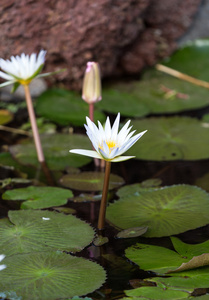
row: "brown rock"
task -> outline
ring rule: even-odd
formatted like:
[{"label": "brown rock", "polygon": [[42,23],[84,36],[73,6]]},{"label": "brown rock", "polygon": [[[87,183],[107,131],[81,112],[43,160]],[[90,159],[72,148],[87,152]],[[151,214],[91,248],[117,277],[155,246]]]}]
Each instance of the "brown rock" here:
[{"label": "brown rock", "polygon": [[1,28],[0,45],[0,57],[5,58],[25,52],[26,53],[37,52],[41,49],[47,49],[47,59],[45,71],[52,71],[62,68],[68,68],[65,72],[58,74],[55,79],[62,80],[70,88],[80,88],[86,64],[90,60],[99,61],[103,77],[107,77],[129,73],[139,73],[143,67],[154,64],[160,58],[171,53],[175,47],[176,39],[182,35],[189,26],[201,0],[128,0],[124,1],[118,0],[58,0],[1,0],[0,11],[0,24]]}]

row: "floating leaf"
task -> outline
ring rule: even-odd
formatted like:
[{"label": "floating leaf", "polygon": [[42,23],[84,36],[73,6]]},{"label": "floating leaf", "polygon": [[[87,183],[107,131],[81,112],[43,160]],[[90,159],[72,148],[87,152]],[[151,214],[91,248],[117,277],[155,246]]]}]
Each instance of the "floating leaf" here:
[{"label": "floating leaf", "polygon": [[106,237],[101,236],[103,235],[97,235],[94,241],[93,242],[94,245],[97,246],[101,246],[109,242],[109,239]]},{"label": "floating leaf", "polygon": [[[77,156],[79,155],[69,153],[69,150],[75,148],[89,148],[90,146],[89,140],[86,136],[82,135],[75,134],[71,135],[67,134],[55,134],[53,135],[45,135],[41,136],[41,138],[43,149],[46,159],[47,164],[50,169],[57,170],[62,170],[69,166],[75,167],[79,167],[91,161],[91,159],[85,156]],[[18,144],[10,147],[10,151],[15,158],[20,162],[24,164],[33,165],[38,165],[37,156],[33,140],[27,139]]]},{"label": "floating leaf", "polygon": [[23,210],[19,211],[9,211],[9,218],[11,222],[7,219],[0,219],[0,245],[2,253],[6,255],[11,255],[19,253],[25,253],[38,251],[63,250],[76,252],[81,250],[93,240],[94,234],[93,228],[84,222],[71,215],[66,215],[59,213],[49,211],[29,210]]},{"label": "floating leaf", "polygon": [[208,224],[209,220],[209,194],[197,187],[188,185],[174,185],[149,191],[141,193],[123,197],[120,200],[116,201],[107,208],[107,218],[110,223],[122,229],[127,229],[133,227],[138,227],[145,226],[149,228],[145,234],[146,237],[156,237],[167,236],[181,233]]},{"label": "floating leaf", "polygon": [[132,124],[137,131],[141,131],[147,129],[148,131],[139,142],[138,142],[126,153],[129,155],[133,155],[139,159],[154,160],[158,161],[163,160],[163,161],[172,160],[193,160],[209,158],[209,127],[204,125],[205,124],[196,119],[187,117],[164,117],[160,118],[152,118],[133,121]]},{"label": "floating leaf", "polygon": [[194,41],[191,41],[183,46],[178,50],[168,59],[167,58],[165,62],[162,63],[170,67],[187,74],[188,75],[195,77],[199,79],[204,80],[209,82],[209,64],[208,60],[209,44],[209,39],[198,39]]},{"label": "floating leaf", "polygon": [[[173,272],[178,272],[178,276],[184,276],[191,271],[190,269],[195,269],[209,264],[208,255],[209,257],[209,240],[203,243],[199,244],[187,244],[176,238],[173,237],[171,238],[174,248],[177,252],[163,247],[153,245],[143,244],[138,243],[135,245],[126,249],[126,255],[130,260],[139,265],[141,269],[146,270],[150,270],[159,274],[169,273],[169,275],[177,275]],[[189,270],[188,272],[184,271]]]},{"label": "floating leaf", "polygon": [[83,193],[81,194],[80,195],[75,197],[72,199],[74,203],[75,202],[93,202],[100,201],[102,197],[102,194],[100,194],[96,195],[92,194]]},{"label": "floating leaf", "polygon": [[157,300],[161,300],[163,299],[165,300],[188,299],[189,295],[189,293],[185,291],[178,290],[173,288],[169,288],[165,289],[164,287],[142,287],[131,290],[126,290],[125,292],[128,297],[129,295],[129,298],[122,298],[125,300],[125,299],[129,300],[133,299],[142,299]]},{"label": "floating leaf", "polygon": [[[98,191],[102,190],[104,181],[104,172],[81,172],[83,173],[75,174],[68,174],[63,176],[60,180],[60,182],[63,186],[78,190],[93,191]],[[112,174],[110,176],[109,189],[112,189],[120,186],[124,184],[124,180],[120,176]]]},{"label": "floating leaf", "polygon": [[4,258],[7,268],[0,272],[0,289],[2,292],[7,291],[13,291],[24,300],[48,300],[48,299],[52,300],[69,297],[84,295],[97,289],[104,283],[106,276],[105,272],[102,267],[97,264],[82,258],[59,252],[48,251],[50,252],[45,252],[22,254]]},{"label": "floating leaf", "polygon": [[3,201],[4,200],[26,200],[21,204],[21,208],[24,209],[41,209],[56,206],[63,205],[67,203],[68,199],[69,198],[73,196],[72,192],[69,190],[56,187],[43,187],[29,186],[31,187],[24,188],[20,188],[6,191],[2,196]]},{"label": "floating leaf", "polygon": [[[107,96],[108,105],[105,107],[106,101],[102,101],[98,103],[98,107],[117,113],[120,106],[121,115],[137,117],[152,113],[153,114],[172,113],[195,109],[209,105],[209,97],[207,89],[197,86],[183,80],[178,79],[153,69],[152,70],[146,71],[140,81],[132,81],[132,82],[116,84],[109,89],[104,90],[103,98]],[[142,109],[142,113],[140,115],[140,109]]]},{"label": "floating leaf", "polygon": [[[88,106],[81,98],[81,97],[78,93],[61,89],[55,88],[45,92],[37,99],[36,106],[36,110],[38,114],[44,117],[61,125],[69,125],[69,124],[77,126],[82,126],[86,121],[86,116],[89,116]],[[101,122],[105,121],[105,115],[99,111],[95,109],[94,116],[95,120],[100,120]]]},{"label": "floating leaf", "polygon": [[142,235],[146,232],[148,228],[146,227],[136,227],[134,228],[130,228],[119,232],[116,236],[118,238],[130,238],[137,237]]},{"label": "floating leaf", "polygon": [[9,111],[8,110],[0,109],[0,125],[3,125],[8,123],[12,121],[13,119],[13,114]]},{"label": "floating leaf", "polygon": [[97,105],[99,108],[110,113],[114,113],[117,114],[119,110],[121,114],[121,115],[128,116],[137,117],[141,117],[145,116],[150,113],[150,110],[147,105],[139,100],[139,98],[132,94],[127,92],[122,92],[118,90],[116,85],[116,88],[104,89],[103,90],[102,96],[104,101],[100,101]]}]

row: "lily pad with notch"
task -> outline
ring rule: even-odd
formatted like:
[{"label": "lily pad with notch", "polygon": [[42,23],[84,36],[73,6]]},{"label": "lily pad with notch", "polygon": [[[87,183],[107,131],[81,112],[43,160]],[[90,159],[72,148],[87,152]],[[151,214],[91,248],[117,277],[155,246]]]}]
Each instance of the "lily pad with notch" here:
[{"label": "lily pad with notch", "polygon": [[148,271],[152,271],[158,274],[168,274],[172,276],[177,276],[184,277],[186,273],[190,274],[191,271],[200,268],[200,275],[204,267],[209,268],[209,239],[205,242],[198,244],[187,244],[183,242],[179,239],[175,237],[170,237],[175,251],[169,249],[164,247],[153,245],[143,244],[139,243],[126,249],[125,253],[126,257],[138,265],[142,269]]},{"label": "lily pad with notch", "polygon": [[8,215],[10,219],[0,219],[0,245],[2,253],[6,255],[12,255],[20,253],[26,253],[40,251],[45,251],[58,250],[75,252],[80,251],[92,241],[94,237],[94,231],[91,226],[72,215],[67,215],[60,213],[44,210],[46,211],[36,210],[22,210],[18,211],[9,211]]},{"label": "lily pad with notch", "polygon": [[[77,126],[82,126],[86,121],[86,117],[89,113],[88,105],[84,102],[79,94],[75,92],[69,91],[62,89],[55,88],[49,90],[45,92],[37,99],[36,106],[36,110],[37,114],[42,116],[61,125],[69,125],[69,124]],[[96,109],[95,108],[94,115],[95,120],[100,120],[101,122],[105,121],[105,115],[101,112]]]},{"label": "lily pad with notch", "polygon": [[[88,138],[86,136],[78,134],[60,134],[56,133],[58,134],[42,135],[41,138],[44,153],[46,158],[46,162],[49,168],[53,170],[64,170],[67,166],[76,167],[80,167],[90,162],[92,160],[85,156],[77,156],[79,155],[69,153],[69,150],[73,148],[86,148],[90,147],[90,143]],[[37,166],[38,164],[37,156],[34,143],[31,139],[24,139],[18,144],[9,147],[10,152],[15,158],[19,162],[25,165],[33,165]]]},{"label": "lily pad with notch", "polygon": [[23,300],[36,300],[40,299],[45,300],[52,300],[76,296],[81,296],[92,292],[100,287],[104,282],[106,278],[106,274],[103,268],[99,265],[93,262],[80,257],[76,257],[68,254],[57,251],[50,251],[46,252],[38,252],[23,254],[19,254],[4,258],[7,266],[0,274],[0,289],[2,293],[8,294],[8,291],[12,291]]},{"label": "lily pad with notch", "polygon": [[127,229],[133,227],[148,227],[148,229],[144,236],[149,237],[157,237],[168,236],[180,233],[203,226],[209,223],[209,194],[203,190],[195,186],[185,185],[178,185],[168,186],[161,188],[146,190],[141,193],[132,194],[129,196],[126,195],[108,206],[107,211],[107,220],[116,227],[122,229]]},{"label": "lily pad with notch", "polygon": [[[104,172],[82,172],[78,174],[68,174],[63,176],[60,180],[60,182],[63,186],[78,190],[87,191],[98,191],[102,190],[103,186],[104,178]],[[123,178],[117,175],[113,174],[110,175],[109,189],[113,189],[119,187],[124,184],[124,182]]]},{"label": "lily pad with notch", "polygon": [[147,129],[148,131],[139,142],[134,145],[131,149],[127,151],[127,155],[133,155],[139,159],[159,161],[180,160],[192,160],[205,159],[209,158],[209,127],[202,122],[194,118],[186,117],[162,117],[160,118],[151,118],[140,120],[135,120],[131,123],[137,131],[141,131]]},{"label": "lily pad with notch", "polygon": [[68,198],[72,197],[73,195],[71,191],[69,190],[56,187],[43,187],[29,186],[31,187],[21,188],[6,191],[2,196],[3,201],[4,200],[20,200],[24,201],[21,205],[21,209],[40,209],[47,208],[55,206],[65,205],[68,201]]}]

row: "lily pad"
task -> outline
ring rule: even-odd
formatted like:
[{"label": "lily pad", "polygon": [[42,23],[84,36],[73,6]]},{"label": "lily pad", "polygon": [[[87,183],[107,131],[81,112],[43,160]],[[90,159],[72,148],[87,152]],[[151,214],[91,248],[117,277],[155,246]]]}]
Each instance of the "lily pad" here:
[{"label": "lily pad", "polygon": [[26,200],[21,204],[21,208],[24,209],[41,209],[56,206],[63,205],[67,203],[68,199],[69,198],[73,196],[72,192],[69,190],[56,187],[43,187],[29,186],[31,187],[24,188],[20,188],[6,191],[2,196],[3,201],[4,200]]},{"label": "lily pad", "polygon": [[13,291],[24,300],[40,300],[38,299],[46,300],[50,299],[50,300],[83,295],[92,292],[100,287],[104,282],[106,278],[106,274],[102,267],[95,263],[82,258],[59,252],[49,251],[50,252],[45,252],[22,254],[6,257],[5,260],[7,267],[4,271],[0,273],[0,289],[3,293],[6,291]]},{"label": "lily pad", "polygon": [[101,101],[96,105],[101,109],[102,109],[107,112],[117,114],[119,110],[121,114],[122,115],[126,116],[139,117],[143,117],[150,113],[150,110],[146,103],[139,101],[139,97],[135,96],[130,93],[118,90],[116,85],[116,88],[109,88],[103,89],[103,93],[102,94],[103,101]]},{"label": "lily pad", "polygon": [[0,125],[3,125],[8,123],[12,121],[13,119],[13,114],[9,111],[8,110],[0,109]]},{"label": "lily pad", "polygon": [[6,255],[11,255],[19,253],[25,253],[39,251],[62,250],[71,251],[73,252],[80,251],[92,241],[94,237],[94,231],[92,227],[72,215],[63,215],[65,214],[50,211],[30,210],[22,210],[18,211],[9,211],[9,217],[10,221],[7,219],[0,219],[0,245],[2,253]]},{"label": "lily pad", "polygon": [[[83,173],[75,174],[68,174],[63,176],[60,180],[60,182],[63,186],[78,190],[87,191],[99,191],[103,189],[104,177],[104,172],[81,172]],[[124,184],[124,180],[120,176],[112,174],[110,176],[109,189],[111,189],[119,187]]]},{"label": "lily pad", "polygon": [[[54,134],[52,135],[45,135],[41,136],[41,138],[43,149],[46,159],[47,164],[50,169],[57,170],[64,170],[67,166],[76,167],[80,167],[86,164],[92,160],[85,156],[79,156],[75,154],[69,154],[69,150],[76,148],[81,148],[85,149],[90,147],[90,143],[88,138],[86,136],[77,134],[69,135],[71,134]],[[28,165],[38,165],[37,156],[33,140],[29,139],[25,139],[19,144],[11,146],[9,149],[12,154],[20,163]]]},{"label": "lily pad", "polygon": [[[171,250],[163,247],[152,245],[138,243],[135,245],[126,249],[126,255],[130,260],[139,265],[141,269],[148,271],[152,271],[158,274],[164,274],[166,273],[170,275],[185,276],[186,273],[190,274],[191,269],[196,269],[204,266],[209,265],[209,259],[208,261],[209,251],[209,241],[199,244],[187,244],[183,242],[177,238],[172,237],[171,239],[173,244],[173,246],[176,251]],[[207,257],[205,261],[202,259],[204,254]],[[178,272],[178,274],[174,273]]]},{"label": "lily pad", "polygon": [[153,69],[145,72],[142,78],[138,81],[134,81],[127,83],[117,84],[104,91],[104,95],[107,95],[107,99],[110,99],[106,108],[104,106],[106,102],[98,103],[98,106],[103,108],[104,110],[108,110],[117,113],[119,108],[122,115],[127,116],[140,117],[139,112],[141,108],[142,110],[141,116],[144,116],[148,114],[162,114],[179,112],[194,109],[201,108],[209,104],[209,95],[207,89],[194,85],[193,84],[176,78]]},{"label": "lily pad", "polygon": [[144,236],[149,237],[156,237],[167,236],[181,233],[205,225],[209,223],[209,194],[196,186],[184,185],[175,185],[173,186],[169,186],[133,195],[122,197],[117,201],[116,201],[107,208],[107,220],[116,227],[123,229],[127,229],[133,227],[137,227],[146,226],[148,229]]},{"label": "lily pad", "polygon": [[133,121],[132,124],[137,131],[141,131],[146,129],[149,131],[143,137],[141,141],[136,143],[127,153],[127,155],[133,155],[140,159],[160,161],[177,160],[190,160],[205,159],[209,158],[209,127],[202,122],[196,119],[187,117],[164,117],[160,118],[152,118]]},{"label": "lily pad", "polygon": [[206,39],[198,39],[194,41],[189,42],[183,46],[178,50],[169,58],[165,61],[162,63],[181,72],[186,73],[186,74],[202,80],[209,81],[209,63],[208,59],[209,45],[209,40],[208,38]]},{"label": "lily pad", "polygon": [[129,298],[122,298],[125,299],[143,299],[156,300],[160,300],[164,299],[165,300],[188,299],[189,295],[189,293],[185,291],[181,290],[178,290],[173,288],[169,288],[165,289],[164,287],[141,287],[131,290],[126,290],[125,292],[128,297],[129,295]]},{"label": "lily pad", "polygon": [[142,235],[146,232],[148,228],[146,227],[134,227],[136,228],[132,228],[126,229],[124,230],[119,232],[116,236],[118,238],[130,238],[137,237]]},{"label": "lily pad", "polygon": [[[62,89],[55,88],[45,92],[37,99],[36,106],[36,110],[37,114],[42,116],[61,125],[69,125],[69,124],[77,126],[82,126],[86,121],[85,117],[89,115],[89,110],[88,105],[84,102],[79,94],[75,92],[69,91]],[[95,109],[94,114],[95,120],[99,120],[104,123],[105,119],[105,115],[101,112]]]}]

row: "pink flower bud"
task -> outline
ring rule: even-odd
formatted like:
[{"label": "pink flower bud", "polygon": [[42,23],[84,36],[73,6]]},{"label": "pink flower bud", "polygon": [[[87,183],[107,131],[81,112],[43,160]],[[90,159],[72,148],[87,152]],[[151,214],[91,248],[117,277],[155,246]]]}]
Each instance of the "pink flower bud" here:
[{"label": "pink flower bud", "polygon": [[90,103],[94,103],[99,101],[102,99],[101,92],[101,81],[99,64],[95,62],[88,62],[87,65],[84,77],[83,85],[82,96],[83,100],[90,104]]}]

